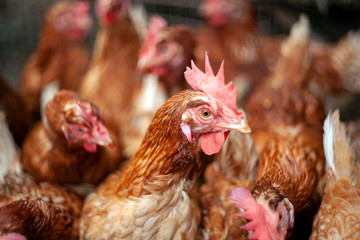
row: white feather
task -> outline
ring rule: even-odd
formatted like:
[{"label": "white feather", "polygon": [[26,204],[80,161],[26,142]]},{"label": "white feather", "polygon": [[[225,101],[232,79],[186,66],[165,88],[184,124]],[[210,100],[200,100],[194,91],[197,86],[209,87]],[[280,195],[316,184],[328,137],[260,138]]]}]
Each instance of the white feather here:
[{"label": "white feather", "polygon": [[40,98],[40,106],[42,119],[44,116],[45,107],[49,101],[51,101],[56,94],[59,90],[60,88],[60,84],[58,80],[55,80],[45,85],[42,89],[41,95]]},{"label": "white feather", "polygon": [[9,171],[12,164],[17,156],[18,151],[12,136],[8,128],[5,115],[3,111],[0,111],[0,185],[4,180],[4,178]]},{"label": "white feather", "polygon": [[333,125],[331,121],[331,113],[329,113],[324,122],[324,127],[323,125],[324,133],[323,139],[324,151],[326,160],[326,164],[327,168],[330,166],[335,174],[334,155],[334,151],[333,147],[334,141],[334,132]]}]

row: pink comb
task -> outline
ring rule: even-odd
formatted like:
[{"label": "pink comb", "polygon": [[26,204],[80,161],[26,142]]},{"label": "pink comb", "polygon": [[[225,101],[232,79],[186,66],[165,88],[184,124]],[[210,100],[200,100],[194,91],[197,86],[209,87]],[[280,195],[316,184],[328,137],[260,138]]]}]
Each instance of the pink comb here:
[{"label": "pink comb", "polygon": [[75,13],[79,15],[86,14],[88,11],[90,7],[90,3],[86,1],[76,1],[78,2],[74,2],[73,8]]},{"label": "pink comb", "polygon": [[207,53],[205,53],[205,74],[197,68],[193,61],[191,61],[191,70],[188,66],[184,74],[186,80],[191,87],[195,90],[201,91],[208,96],[213,98],[217,100],[231,109],[237,114],[242,116],[242,112],[236,109],[236,102],[237,88],[233,89],[233,85],[231,81],[228,85],[225,85],[224,80],[224,60],[222,63],[216,76],[214,74],[211,66],[209,60]]},{"label": "pink comb", "polygon": [[267,226],[266,217],[266,210],[262,205],[258,204],[248,189],[239,187],[233,190],[229,199],[235,201],[233,205],[244,210],[244,212],[236,213],[235,216],[246,218],[250,222],[240,227],[243,229],[249,231],[254,231],[248,239],[267,239],[271,240],[272,239],[266,227]]},{"label": "pink comb", "polygon": [[167,24],[166,20],[161,17],[162,16],[154,15],[149,20],[149,25],[147,29],[147,33],[143,41],[142,48],[139,53],[142,54],[148,51],[149,47],[154,45],[164,37],[160,33],[165,30],[167,26]]}]

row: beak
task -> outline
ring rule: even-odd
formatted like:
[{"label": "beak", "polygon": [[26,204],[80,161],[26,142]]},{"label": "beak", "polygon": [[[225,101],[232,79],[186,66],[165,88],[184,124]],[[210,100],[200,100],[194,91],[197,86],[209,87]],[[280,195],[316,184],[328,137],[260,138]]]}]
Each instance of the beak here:
[{"label": "beak", "polygon": [[251,131],[251,130],[247,122],[243,119],[242,119],[239,124],[232,124],[227,126],[227,127],[229,130],[233,130],[238,131],[244,133],[250,133]]},{"label": "beak", "polygon": [[98,145],[106,147],[113,150],[116,150],[117,148],[114,142],[109,135],[106,139],[98,140],[94,143],[96,143]]},{"label": "beak", "polygon": [[103,146],[113,150],[116,150],[117,148],[115,144],[111,138],[109,137],[105,143],[104,142]]},{"label": "beak", "polygon": [[150,66],[149,61],[148,63],[147,59],[144,58],[140,58],[137,63],[137,69],[141,71],[145,72],[149,70]]}]

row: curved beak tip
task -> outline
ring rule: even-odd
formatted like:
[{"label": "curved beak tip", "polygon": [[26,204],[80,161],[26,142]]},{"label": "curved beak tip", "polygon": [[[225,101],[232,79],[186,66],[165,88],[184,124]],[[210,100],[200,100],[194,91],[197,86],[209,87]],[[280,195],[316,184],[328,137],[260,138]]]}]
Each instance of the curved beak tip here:
[{"label": "curved beak tip", "polygon": [[112,140],[110,141],[104,145],[106,147],[110,149],[115,150],[117,149],[117,147]]},{"label": "curved beak tip", "polygon": [[238,130],[243,133],[250,133],[251,131],[251,129],[248,124],[244,119],[242,119],[239,124],[239,126]]}]

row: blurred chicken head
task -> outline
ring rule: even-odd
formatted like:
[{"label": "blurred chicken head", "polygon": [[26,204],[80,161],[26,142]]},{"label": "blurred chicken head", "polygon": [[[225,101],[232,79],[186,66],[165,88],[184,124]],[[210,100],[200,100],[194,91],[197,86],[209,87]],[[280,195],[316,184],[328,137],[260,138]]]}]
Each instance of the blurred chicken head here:
[{"label": "blurred chicken head", "polygon": [[82,142],[85,150],[89,152],[96,152],[97,148],[97,145],[108,147],[115,150],[115,145],[112,139],[108,130],[105,126],[99,112],[98,108],[94,105],[90,103],[86,102],[78,102],[76,103],[69,103],[67,109],[63,112],[64,117],[64,121],[61,128],[67,140],[72,143]]},{"label": "blurred chicken head", "polygon": [[192,88],[203,93],[196,98],[192,103],[192,107],[187,109],[182,116],[181,129],[191,144],[195,135],[200,135],[200,144],[204,154],[211,155],[219,152],[227,137],[230,130],[234,130],[249,134],[250,129],[243,117],[243,113],[236,108],[236,98],[237,90],[233,88],[232,83],[224,85],[224,69],[222,64],[216,76],[214,74],[207,55],[205,57],[205,73],[198,69],[192,61],[192,69],[188,68],[184,74],[187,81]]},{"label": "blurred chicken head", "polygon": [[100,18],[103,24],[106,25],[110,25],[117,24],[129,11],[131,7],[131,0],[97,0],[95,9],[97,14]]},{"label": "blurred chicken head", "polygon": [[236,216],[244,218],[248,220],[248,223],[240,227],[248,231],[252,231],[252,233],[249,237],[249,239],[276,240],[284,240],[288,229],[292,229],[294,222],[294,210],[292,205],[288,199],[284,198],[276,204],[270,203],[269,199],[259,197],[257,202],[248,189],[239,187],[233,190],[229,199],[234,201],[232,204],[240,209],[242,212],[235,214]]},{"label": "blurred chicken head", "polygon": [[209,23],[215,26],[221,26],[232,20],[237,19],[241,19],[247,17],[248,12],[251,11],[251,2],[248,0],[238,0],[240,1],[232,0],[203,0],[199,7],[200,15],[204,17]]},{"label": "blurred chicken head", "polygon": [[92,20],[88,13],[90,6],[89,2],[82,1],[74,2],[61,2],[61,1],[55,5],[51,12],[50,16],[54,16],[52,21],[55,31],[60,34],[66,34],[68,37],[68,39],[73,41],[82,40],[86,37],[92,25]]},{"label": "blurred chicken head", "polygon": [[141,48],[139,52],[138,68],[143,71],[156,74],[159,77],[163,77],[167,72],[169,70],[177,68],[183,61],[184,57],[184,50],[182,46],[172,39],[167,32],[167,24],[166,20],[159,16],[151,16],[149,26]]}]

